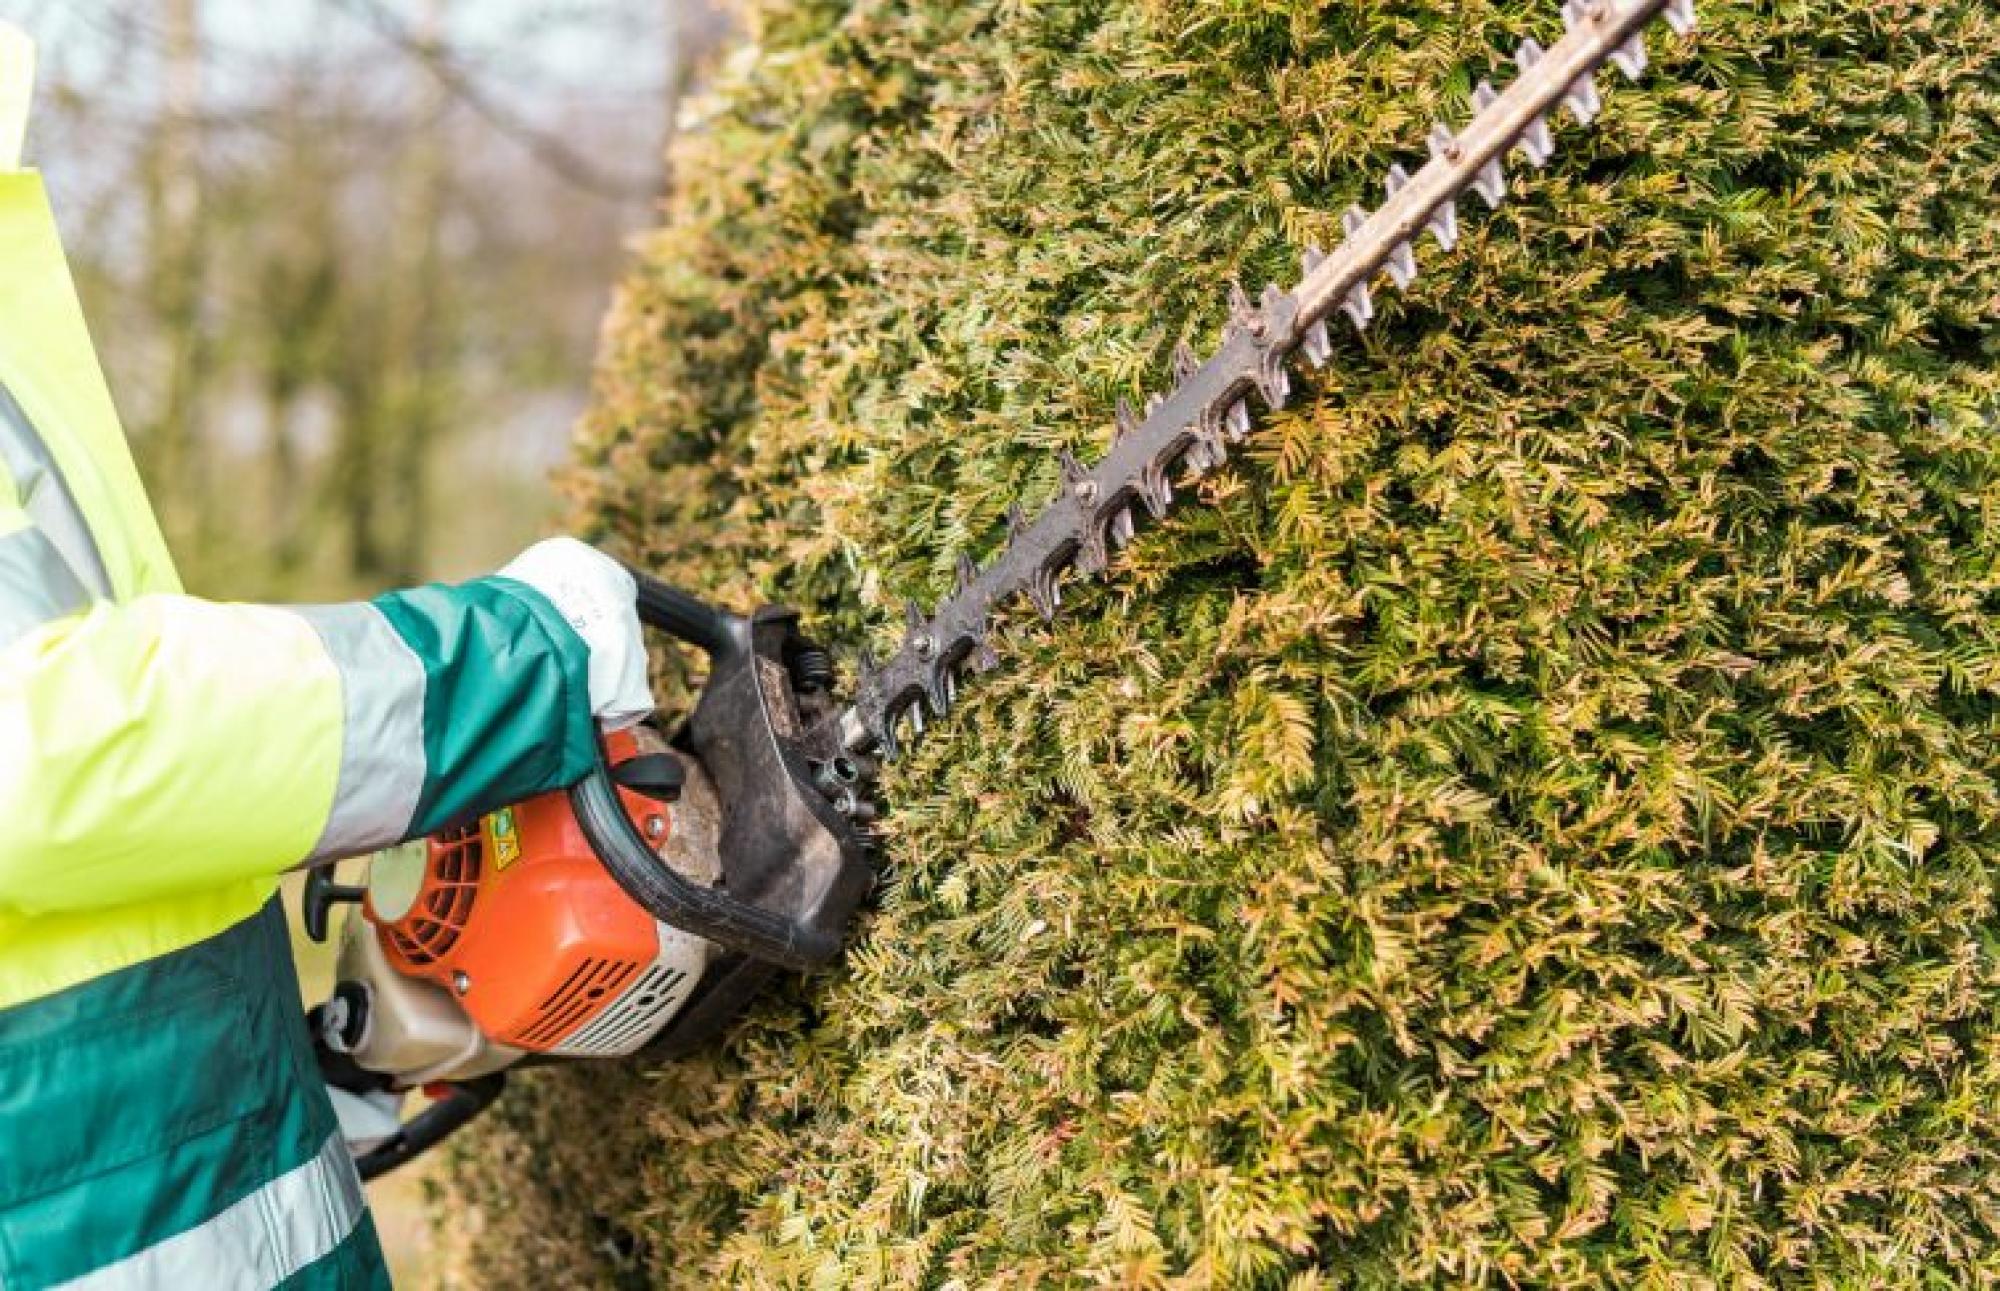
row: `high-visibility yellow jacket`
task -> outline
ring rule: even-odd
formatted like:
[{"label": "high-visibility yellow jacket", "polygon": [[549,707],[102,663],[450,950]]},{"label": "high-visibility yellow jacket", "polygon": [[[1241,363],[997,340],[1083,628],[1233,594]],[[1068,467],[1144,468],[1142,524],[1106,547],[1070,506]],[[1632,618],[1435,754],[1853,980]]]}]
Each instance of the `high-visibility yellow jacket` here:
[{"label": "high-visibility yellow jacket", "polygon": [[500,577],[393,594],[362,604],[301,609],[214,603],[184,596],[147,504],[92,350],[39,177],[16,169],[31,53],[24,36],[0,22],[0,1288],[135,1291],[196,1286],[386,1291],[380,1248],[302,1023],[282,915],[272,897],[278,873],[309,861],[362,852],[581,778],[594,754],[586,645],[538,592]]},{"label": "high-visibility yellow jacket", "polygon": [[476,811],[580,779],[592,753],[586,647],[548,602],[526,587],[498,578],[387,595],[371,603],[302,609],[211,602],[184,596],[136,472],[89,339],[39,175],[15,169],[27,51],[16,33],[13,76],[0,64],[0,1010],[195,943],[246,918],[268,901],[280,872],[311,861],[370,851]]}]

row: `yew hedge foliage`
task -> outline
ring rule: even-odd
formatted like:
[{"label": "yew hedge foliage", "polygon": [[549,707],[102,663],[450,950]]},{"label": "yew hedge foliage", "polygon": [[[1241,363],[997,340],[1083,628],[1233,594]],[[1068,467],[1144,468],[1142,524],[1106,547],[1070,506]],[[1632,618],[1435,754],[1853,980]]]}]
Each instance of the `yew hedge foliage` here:
[{"label": "yew hedge foliage", "polygon": [[[1613,91],[1599,127],[1561,129],[1559,159],[1492,217],[1468,206],[1461,250],[1420,249],[1428,272],[1242,453],[1046,628],[1023,607],[1001,630],[1007,664],[888,781],[884,888],[842,972],[785,989],[707,1056],[656,1072],[583,1068],[522,1080],[446,1186],[466,1274],[479,1285],[868,1286],[1943,1285],[2000,1280],[2000,617],[2000,13],[1986,0],[1725,0],[1691,41],[1654,39],[1655,74]],[[903,598],[941,595],[958,549],[991,555],[1009,499],[1053,490],[1058,449],[1101,452],[1115,402],[1159,387],[1176,340],[1213,345],[1229,282],[1291,281],[1297,256],[1467,100],[1522,35],[1559,35],[1555,0],[755,0],[754,48],[679,159],[681,186],[610,315],[599,393],[571,480],[581,530],[725,601],[799,603],[830,638],[894,643]]]}]

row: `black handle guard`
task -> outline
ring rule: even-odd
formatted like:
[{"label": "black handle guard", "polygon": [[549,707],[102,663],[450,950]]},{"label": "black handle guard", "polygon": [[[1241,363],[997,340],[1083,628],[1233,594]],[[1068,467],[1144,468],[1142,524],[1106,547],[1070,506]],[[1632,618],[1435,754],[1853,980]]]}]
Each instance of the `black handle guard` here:
[{"label": "black handle guard", "polygon": [[839,751],[813,749],[792,682],[788,656],[802,647],[793,611],[767,606],[747,618],[731,614],[634,570],[640,620],[704,651],[711,663],[708,683],[675,743],[691,752],[715,785],[722,809],[720,840],[722,880],[714,889],[694,883],[665,865],[626,815],[601,748],[594,770],[568,793],[585,838],[622,889],[657,919],[753,959],[795,969],[815,969],[839,955],[847,922],[872,881],[864,843],[852,824],[814,784],[811,762]]}]

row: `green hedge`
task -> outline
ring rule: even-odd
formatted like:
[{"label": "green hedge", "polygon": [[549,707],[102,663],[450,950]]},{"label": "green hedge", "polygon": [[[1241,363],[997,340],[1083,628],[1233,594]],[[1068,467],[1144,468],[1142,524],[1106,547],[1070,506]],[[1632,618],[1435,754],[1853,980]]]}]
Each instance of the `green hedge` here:
[{"label": "green hedge", "polygon": [[[889,780],[888,880],[844,971],[780,993],[710,1055],[658,1073],[579,1069],[527,1079],[459,1161],[444,1206],[476,1285],[855,1286],[1930,1285],[2000,1278],[2000,731],[2000,339],[2000,14],[1988,0],[1770,0],[1709,5],[1697,38],[1655,42],[1656,66],[1494,217],[1466,208],[1466,242],[1385,312],[1193,507],[1147,535],[1051,629],[1020,611],[1002,632],[1009,665]],[[763,0],[752,7],[757,57],[680,159],[684,187],[619,296],[572,486],[581,530],[727,601],[792,600],[835,639],[894,644],[904,596],[937,597],[959,548],[990,554],[1007,500],[1053,489],[1058,448],[1100,453],[1115,400],[1159,387],[1176,340],[1213,345],[1229,280],[1276,280],[1443,117],[1455,121],[1519,36],[1559,34],[1556,0]]]}]

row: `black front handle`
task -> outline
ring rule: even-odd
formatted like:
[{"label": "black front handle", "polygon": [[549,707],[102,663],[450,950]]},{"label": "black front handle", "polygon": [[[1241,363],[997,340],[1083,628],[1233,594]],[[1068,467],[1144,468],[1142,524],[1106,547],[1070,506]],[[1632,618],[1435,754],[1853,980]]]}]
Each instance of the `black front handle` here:
[{"label": "black front handle", "polygon": [[713,658],[746,649],[748,645],[748,622],[638,570],[629,570],[636,582],[638,616],[643,624],[661,630],[701,649]]},{"label": "black front handle", "polygon": [[[627,816],[601,746],[593,770],[569,791],[569,799],[582,831],[605,868],[626,893],[657,919],[733,951],[794,969],[813,969],[836,958],[842,945],[838,932],[693,882],[666,866]],[[753,621],[710,605],[634,569],[640,621],[701,649],[711,658],[710,689],[737,679],[737,674],[754,672],[758,665]],[[735,719],[749,725],[761,720],[767,730],[743,732],[715,756],[733,755],[739,746],[770,735],[771,713],[761,705],[756,712],[743,712]],[[789,828],[788,821],[772,820],[773,830]]]}]

